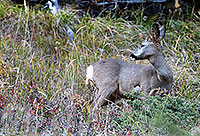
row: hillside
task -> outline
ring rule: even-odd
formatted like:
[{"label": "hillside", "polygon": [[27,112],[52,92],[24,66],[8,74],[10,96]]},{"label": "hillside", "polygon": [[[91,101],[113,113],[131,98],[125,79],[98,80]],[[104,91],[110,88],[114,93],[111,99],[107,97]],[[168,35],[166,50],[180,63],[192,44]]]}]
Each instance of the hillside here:
[{"label": "hillside", "polygon": [[[82,16],[78,15],[77,10],[69,9],[64,12],[60,15],[54,15],[37,10],[42,5],[37,5],[31,9],[26,10],[22,5],[14,5],[8,2],[1,2],[0,5],[0,135],[108,135],[200,135],[200,31],[200,16],[196,13],[188,13],[188,16],[172,14],[168,16],[167,23],[167,30],[165,38],[162,42],[162,47],[164,55],[174,74],[174,79],[172,93],[164,97],[156,96],[147,96],[146,94],[134,92],[128,95],[132,100],[123,99],[116,103],[111,104],[98,110],[96,113],[92,113],[92,109],[89,104],[94,96],[94,87],[85,85],[85,75],[86,69],[91,63],[108,58],[116,58],[131,62],[127,49],[132,50],[136,49],[146,37],[152,24],[158,17],[153,15],[147,22],[143,22],[143,13],[135,13],[136,20],[127,21],[121,18],[101,17],[93,18],[88,15]],[[69,39],[67,32],[69,26],[75,33],[74,41]],[[149,61],[137,61],[138,64],[145,64]]]}]

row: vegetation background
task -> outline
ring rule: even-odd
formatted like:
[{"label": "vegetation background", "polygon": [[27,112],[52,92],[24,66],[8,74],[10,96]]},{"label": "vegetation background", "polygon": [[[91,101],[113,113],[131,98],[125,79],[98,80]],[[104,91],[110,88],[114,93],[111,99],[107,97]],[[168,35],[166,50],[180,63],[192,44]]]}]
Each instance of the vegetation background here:
[{"label": "vegetation background", "polygon": [[[7,1],[0,2],[0,135],[181,135],[200,135],[200,31],[200,20],[199,13],[189,13],[185,15],[173,12],[168,16],[166,37],[162,42],[162,46],[163,52],[174,74],[174,84],[172,90],[175,96],[168,95],[164,97],[154,96],[147,96],[143,93],[131,92],[132,101],[121,99],[118,103],[113,103],[99,110],[95,113],[92,113],[89,104],[93,97],[95,90],[91,87],[85,85],[85,72],[86,68],[89,64],[102,59],[111,58],[117,58],[131,62],[126,49],[133,50],[139,46],[146,36],[151,25],[157,18],[156,15],[149,18],[147,22],[142,21],[144,17],[143,12],[135,12],[131,13],[136,19],[129,21],[122,18],[111,18],[109,14],[105,17],[99,17],[93,18],[89,15],[79,16],[78,11],[70,8],[60,15],[54,15],[40,11],[41,5],[37,5],[31,9],[26,9],[21,5],[14,5]],[[72,42],[66,34],[69,26],[75,33],[75,38]],[[137,61],[136,63],[144,64],[149,63],[146,61]]]}]

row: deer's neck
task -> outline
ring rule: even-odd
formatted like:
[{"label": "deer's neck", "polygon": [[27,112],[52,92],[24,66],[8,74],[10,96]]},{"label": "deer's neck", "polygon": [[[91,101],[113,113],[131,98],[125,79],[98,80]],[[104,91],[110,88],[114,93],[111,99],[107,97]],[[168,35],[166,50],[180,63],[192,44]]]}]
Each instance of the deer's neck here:
[{"label": "deer's neck", "polygon": [[163,55],[162,54],[158,54],[160,55],[154,56],[153,57],[149,59],[150,63],[154,66],[156,70],[158,75],[158,79],[162,82],[166,82],[168,83],[172,82],[173,79],[173,75],[172,71],[166,61]]}]

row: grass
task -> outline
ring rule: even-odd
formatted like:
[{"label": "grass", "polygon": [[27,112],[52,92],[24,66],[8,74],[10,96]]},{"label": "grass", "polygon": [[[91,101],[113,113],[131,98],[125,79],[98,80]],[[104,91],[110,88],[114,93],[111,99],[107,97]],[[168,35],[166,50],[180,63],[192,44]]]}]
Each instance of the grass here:
[{"label": "grass", "polygon": [[[85,85],[85,69],[91,63],[99,60],[113,57],[129,61],[129,54],[123,51],[127,49],[133,50],[139,46],[145,37],[143,34],[147,33],[152,23],[157,18],[151,17],[147,23],[143,22],[141,14],[139,19],[128,21],[121,18],[111,19],[109,15],[105,18],[93,18],[88,15],[81,17],[77,15],[77,11],[70,9],[60,15],[54,16],[48,13],[44,13],[35,9],[29,9],[27,13],[23,7],[19,7],[8,2],[1,2],[0,5],[0,107],[0,134],[11,135],[81,135],[177,135],[198,135],[200,130],[199,126],[200,106],[200,53],[199,49],[200,29],[200,21],[197,14],[193,14],[193,17],[184,20],[180,19],[169,18],[167,22],[167,32],[162,46],[164,54],[174,74],[174,80],[173,91],[177,97],[168,96],[161,98],[157,96],[153,97],[147,97],[143,94],[132,93],[133,101],[127,100],[122,100],[115,104],[108,105],[93,115],[89,104],[94,94],[92,88]],[[75,41],[70,41],[67,35],[67,28],[70,27],[75,33]],[[143,61],[141,63],[147,63]]]}]

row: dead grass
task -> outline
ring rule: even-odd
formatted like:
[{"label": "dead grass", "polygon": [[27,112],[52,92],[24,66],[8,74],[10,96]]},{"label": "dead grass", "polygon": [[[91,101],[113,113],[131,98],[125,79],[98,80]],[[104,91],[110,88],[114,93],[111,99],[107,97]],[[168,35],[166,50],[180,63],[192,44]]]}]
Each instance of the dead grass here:
[{"label": "dead grass", "polygon": [[[132,50],[139,46],[144,37],[143,34],[148,32],[150,25],[140,20],[132,21],[127,21],[122,19],[96,18],[92,18],[88,16],[81,17],[76,15],[76,11],[71,10],[67,11],[60,16],[56,16],[36,10],[25,13],[24,9],[11,4],[7,2],[0,3],[0,104],[0,134],[13,135],[33,135],[37,134],[42,135],[46,134],[59,135],[69,135],[73,134],[84,135],[122,135],[137,134],[141,135],[159,133],[162,128],[151,125],[149,120],[155,120],[156,115],[152,111],[157,108],[162,111],[165,107],[149,107],[151,112],[152,116],[146,115],[146,112],[139,116],[139,120],[134,120],[132,109],[137,107],[129,104],[124,100],[120,103],[111,105],[104,109],[100,109],[95,115],[91,113],[91,109],[88,104],[93,95],[93,89],[89,87],[85,86],[85,69],[91,63],[102,59],[114,57],[129,61],[129,55],[122,52],[127,49]],[[185,118],[181,119],[179,115],[168,114],[176,120],[179,119],[175,124],[177,130],[181,130],[189,127],[186,131],[190,132],[190,128],[198,127],[199,123],[200,78],[200,52],[199,50],[200,28],[199,18],[194,17],[187,20],[171,19],[167,21],[167,33],[162,47],[168,62],[174,73],[174,83],[173,90],[177,95],[176,102],[183,98],[185,102],[184,110],[191,107],[192,111],[187,111],[189,116],[194,120],[188,123]],[[70,41],[67,35],[67,28],[70,27],[75,33],[75,41]],[[170,97],[165,101],[156,97],[152,99],[160,101],[161,105],[174,98]],[[164,124],[164,129],[167,134],[171,134],[171,130],[166,127],[170,124]],[[136,104],[140,102],[137,98]],[[193,104],[197,106],[189,107]],[[144,101],[144,110],[146,104]],[[190,112],[196,113],[190,115]],[[177,122],[183,122],[183,125]]]}]

